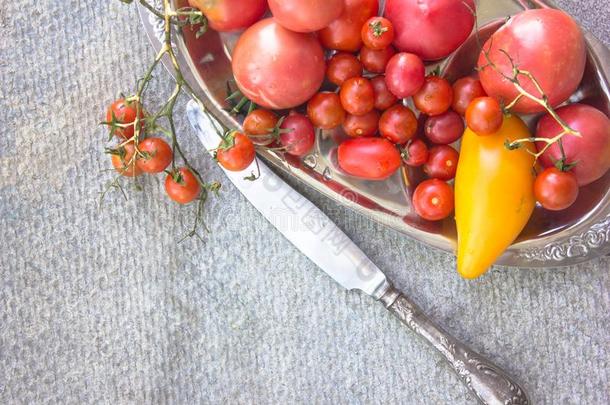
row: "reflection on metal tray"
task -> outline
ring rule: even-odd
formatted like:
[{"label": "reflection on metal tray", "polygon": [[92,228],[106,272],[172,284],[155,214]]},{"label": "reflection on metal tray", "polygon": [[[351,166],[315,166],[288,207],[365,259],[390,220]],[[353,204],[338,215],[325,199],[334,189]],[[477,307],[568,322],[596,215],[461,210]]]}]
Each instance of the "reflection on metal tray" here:
[{"label": "reflection on metal tray", "polygon": [[[342,174],[336,163],[336,146],[345,136],[340,130],[324,131],[318,138],[314,152],[303,159],[284,158],[269,150],[258,153],[274,166],[289,173],[320,192],[371,219],[393,228],[410,237],[448,252],[453,252],[456,234],[454,221],[429,222],[417,217],[411,205],[411,193],[423,176],[419,170],[404,169],[386,181],[378,182],[359,180]],[[566,211],[556,212],[537,209],[518,241],[503,255],[497,264],[525,267],[548,267],[578,263],[610,252],[610,172],[603,178],[582,189],[577,203]],[[175,36],[178,57],[186,79],[206,103],[210,111],[228,127],[239,128],[240,120],[224,112],[227,82],[232,80],[230,52],[238,34],[220,34],[210,31],[198,39],[187,30]],[[569,101],[592,104],[610,116],[610,51],[589,33],[585,32],[588,43],[588,58],[584,81]],[[481,29],[481,38],[485,39],[500,27],[505,18],[529,7],[550,7],[550,2],[517,0],[479,0],[478,5],[478,24]],[[444,75],[451,81],[471,73],[478,55],[477,42],[473,36],[451,56],[427,68],[432,70],[439,64]],[[162,28],[160,21],[144,9],[140,8],[143,23],[155,48],[159,48]],[[526,117],[529,124],[534,124],[537,117]],[[186,0],[174,0],[181,7]]]}]

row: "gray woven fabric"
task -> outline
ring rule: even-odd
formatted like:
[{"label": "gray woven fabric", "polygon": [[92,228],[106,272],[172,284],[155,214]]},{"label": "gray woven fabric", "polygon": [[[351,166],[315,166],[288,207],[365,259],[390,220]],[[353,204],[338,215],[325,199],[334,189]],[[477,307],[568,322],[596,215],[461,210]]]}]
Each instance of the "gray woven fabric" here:
[{"label": "gray woven fabric", "polygon": [[[101,153],[105,132],[96,126],[106,106],[121,90],[130,91],[152,56],[133,9],[116,1],[43,0],[3,1],[0,10],[0,331],[0,404],[36,403],[240,403],[338,403],[467,404],[474,400],[436,355],[368,297],[343,291],[272,229],[230,184],[208,205],[206,219],[211,232],[204,243],[193,240],[175,244],[191,223],[192,208],[180,208],[166,200],[158,178],[147,178],[144,192],[130,190],[128,202],[113,193],[102,210],[97,207],[98,193],[110,176],[108,158]],[[521,378],[537,404],[609,404],[610,258],[602,258],[574,268],[538,270],[496,270],[473,283],[459,279],[454,270],[454,259],[353,214],[312,191],[296,185],[337,222],[391,278],[452,332]],[[565,1],[560,1],[604,42],[610,45],[610,10],[606,0]],[[209,179],[222,179],[222,174],[206,156],[183,117],[178,126],[184,147]],[[151,94],[154,102],[163,101],[171,86],[162,70]]]}]

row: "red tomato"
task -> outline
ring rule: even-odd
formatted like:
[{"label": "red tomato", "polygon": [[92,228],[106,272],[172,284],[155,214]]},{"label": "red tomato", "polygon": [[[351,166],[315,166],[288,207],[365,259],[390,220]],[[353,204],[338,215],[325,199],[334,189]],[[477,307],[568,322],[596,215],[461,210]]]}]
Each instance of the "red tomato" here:
[{"label": "red tomato", "polygon": [[384,17],[373,17],[368,20],[365,23],[362,27],[361,34],[364,45],[369,48],[375,50],[379,50],[384,49],[391,45],[391,44],[394,39],[394,29],[392,23]]},{"label": "red tomato", "polygon": [[386,139],[374,137],[367,138],[357,138],[347,140],[340,144],[338,150],[338,162],[340,167],[348,174],[357,177],[370,180],[385,180],[397,171],[401,165],[401,157],[399,152],[395,146]]},{"label": "red tomato", "polygon": [[[124,128],[116,128],[112,130],[112,134],[118,136],[119,138],[126,139],[133,137],[135,130],[135,123],[136,115],[139,115],[140,120],[145,119],[145,114],[142,105],[135,102],[127,102],[123,97],[114,101],[108,108],[106,116],[106,121],[109,125],[114,120],[118,124],[132,124]],[[140,121],[139,127],[143,129],[144,122]]]},{"label": "red tomato", "polygon": [[138,166],[134,160],[135,149],[132,142],[131,142],[118,149],[113,153],[111,157],[111,161],[115,170],[123,176],[128,177],[136,177],[142,174],[142,170]]},{"label": "red tomato", "polygon": [[405,143],[414,137],[417,131],[418,123],[414,113],[407,107],[398,104],[386,110],[382,115],[379,122],[379,128],[381,135],[396,144],[403,144]]},{"label": "red tomato", "polygon": [[406,164],[412,167],[418,167],[424,165],[428,160],[429,156],[429,152],[428,148],[424,142],[420,139],[416,139],[408,143],[403,153],[403,158]]},{"label": "red tomato", "polygon": [[362,45],[361,30],[363,24],[370,18],[378,13],[379,8],[379,4],[378,0],[345,0],[345,7],[343,12],[340,17],[332,22],[326,27],[319,31],[319,37],[321,42],[325,48],[345,51],[354,52],[360,49]]},{"label": "red tomato", "polygon": [[322,92],[317,94],[307,103],[307,114],[313,125],[318,128],[327,129],[332,129],[337,127],[343,123],[347,114],[341,104],[341,100],[338,94],[330,92]]},{"label": "red tomato", "polygon": [[296,156],[303,156],[307,154],[312,150],[315,143],[315,132],[314,127],[310,120],[304,115],[296,113],[292,113],[287,117],[285,118],[281,126],[281,130],[285,130],[280,136],[280,142],[283,147],[286,148],[286,153]]},{"label": "red tomato", "polygon": [[340,86],[348,79],[361,76],[363,72],[363,68],[361,63],[355,55],[343,52],[339,52],[329,59],[326,75],[330,82]]},{"label": "red tomato", "polygon": [[465,127],[462,117],[452,110],[450,110],[442,114],[427,118],[424,127],[426,137],[432,142],[436,144],[450,144],[458,140],[463,134]]},{"label": "red tomato", "polygon": [[298,32],[312,32],[317,31],[327,26],[334,20],[340,17],[344,9],[344,0],[310,0],[306,1],[298,0],[268,0],[269,6],[276,21],[284,27],[290,30]]},{"label": "red tomato", "polygon": [[353,115],[363,115],[373,110],[374,109],[375,95],[373,86],[369,80],[362,77],[347,79],[340,88],[340,95],[341,103],[347,112]]},{"label": "red tomato", "polygon": [[437,179],[431,179],[425,181],[418,185],[413,195],[413,206],[418,215],[423,218],[430,221],[438,221],[447,218],[454,211],[454,193],[451,187],[446,183]]},{"label": "red tomato", "polygon": [[246,169],[254,161],[256,153],[254,145],[248,137],[242,133],[234,132],[228,136],[231,138],[228,142],[222,141],[216,152],[216,158],[221,166],[227,170],[232,171],[241,171]]},{"label": "red tomato", "polygon": [[169,144],[163,139],[155,137],[145,139],[139,143],[138,148],[143,156],[138,158],[136,162],[137,167],[143,172],[148,173],[159,173],[165,170],[173,160],[173,153]]},{"label": "red tomato", "polygon": [[458,79],[453,85],[453,91],[454,97],[452,105],[453,110],[459,114],[464,116],[469,105],[475,98],[483,97],[487,96],[479,80],[469,76]]},{"label": "red tomato", "polygon": [[380,116],[379,112],[377,110],[373,110],[368,113],[360,116],[348,115],[343,125],[343,128],[346,134],[352,137],[368,137],[373,136],[377,133]]},{"label": "red tomato", "polygon": [[255,145],[269,145],[273,140],[273,133],[279,121],[278,116],[269,110],[261,109],[257,109],[248,114],[244,121],[243,126],[244,131]]},{"label": "red tomato", "polygon": [[401,51],[415,53],[425,60],[436,60],[446,57],[458,48],[468,37],[472,31],[474,24],[474,16],[475,4],[473,0],[387,0],[384,15],[393,23],[396,34],[394,44]]},{"label": "red tomato", "polygon": [[263,0],[217,0],[213,1],[205,0],[189,0],[190,6],[197,8],[206,16],[212,29],[223,32],[228,31],[234,31],[244,29],[255,23],[263,16],[267,9],[267,1]]},{"label": "red tomato", "polygon": [[380,50],[374,50],[364,46],[360,52],[360,60],[362,64],[366,70],[372,73],[384,73],[386,69],[387,64],[396,53],[395,49],[391,45],[385,48]]},{"label": "red tomato", "polygon": [[472,101],[466,112],[466,122],[469,128],[474,131],[477,135],[490,135],[495,133],[501,128],[503,121],[503,113],[500,104],[492,97],[481,97]]},{"label": "red tomato", "polygon": [[578,199],[579,189],[577,178],[573,173],[561,171],[555,167],[549,167],[536,177],[534,188],[535,199],[547,210],[556,211],[564,210],[569,207]]},{"label": "red tomato", "polygon": [[264,107],[274,109],[285,109],[297,106],[305,102],[318,91],[324,79],[325,65],[323,50],[313,34],[295,33],[284,28],[271,19],[265,19],[252,26],[242,34],[234,49],[232,57],[232,67],[237,85],[244,95],[257,104]]},{"label": "red tomato", "polygon": [[187,167],[183,167],[167,175],[165,182],[165,189],[168,196],[174,201],[181,204],[187,204],[195,200],[199,195],[201,191],[201,186],[195,175]]},{"label": "red tomato", "polygon": [[[586,47],[583,35],[577,23],[565,12],[549,8],[524,11],[514,16],[484,44],[483,50],[489,52],[489,57],[499,71],[490,66],[482,50],[478,61],[480,80],[487,94],[509,104],[517,97],[518,92],[513,83],[505,79],[502,74],[512,77],[512,64],[506,53],[520,69],[528,71],[536,78],[547,96],[551,105],[556,106],[567,100],[577,88],[583,77],[586,59]],[[530,113],[543,112],[544,108],[524,96],[511,111],[518,113]],[[522,76],[521,80],[525,89],[534,96],[541,96],[531,81]]]},{"label": "red tomato", "polygon": [[395,104],[398,100],[389,90],[387,87],[384,76],[378,76],[371,79],[371,83],[373,86],[375,94],[375,108],[379,110],[383,111],[389,108]]},{"label": "red tomato", "polygon": [[398,98],[405,98],[415,95],[425,82],[425,67],[422,61],[417,55],[408,53],[399,53],[391,58],[386,67],[386,83],[389,90]]},{"label": "red tomato", "polygon": [[[581,138],[567,135],[562,138],[562,143],[567,159],[567,163],[577,163],[571,171],[576,177],[580,186],[584,186],[593,182],[602,177],[610,168],[610,119],[600,111],[590,106],[581,104],[573,104],[556,110],[557,114],[572,128],[580,132]],[[539,121],[535,137],[546,138],[553,138],[562,132],[560,126],[548,113]],[[552,167],[554,163],[562,158],[561,151],[558,144],[554,144],[541,156],[540,161],[544,167]],[[545,143],[540,142],[536,145],[540,151]]]},{"label": "red tomato", "polygon": [[424,84],[413,97],[414,104],[418,110],[430,116],[433,116],[441,114],[447,111],[450,107],[453,101],[453,92],[451,84],[445,79],[434,75],[426,77]]},{"label": "red tomato", "polygon": [[430,177],[445,181],[455,178],[459,157],[458,152],[450,146],[446,145],[439,145],[431,148],[429,152],[429,156],[428,160],[424,166],[424,172]]}]

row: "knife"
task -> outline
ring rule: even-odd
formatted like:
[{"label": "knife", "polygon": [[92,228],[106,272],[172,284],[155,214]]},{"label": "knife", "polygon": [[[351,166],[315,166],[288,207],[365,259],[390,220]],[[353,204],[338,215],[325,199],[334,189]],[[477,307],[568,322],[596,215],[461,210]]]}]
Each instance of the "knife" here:
[{"label": "knife", "polygon": [[[244,174],[256,170],[256,162],[242,173],[225,171],[228,178],[256,209],[296,247],[334,280],[348,290],[360,290],[380,302],[403,323],[425,340],[442,355],[461,380],[474,394],[481,403],[499,405],[527,405],[529,401],[523,388],[503,370],[446,332],[432,321],[413,301],[396,289],[381,270],[317,207],[285,182],[259,160],[260,176],[255,182],[244,179]],[[190,101],[187,106],[187,117],[207,151],[212,151],[218,146],[220,139],[209,116],[203,112],[197,103]]]}]

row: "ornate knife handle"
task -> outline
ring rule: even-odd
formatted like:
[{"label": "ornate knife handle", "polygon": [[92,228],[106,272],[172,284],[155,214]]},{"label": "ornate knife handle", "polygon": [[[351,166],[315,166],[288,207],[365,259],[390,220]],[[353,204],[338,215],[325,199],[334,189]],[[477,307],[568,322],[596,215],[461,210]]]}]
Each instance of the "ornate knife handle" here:
[{"label": "ornate knife handle", "polygon": [[393,287],[390,287],[380,299],[384,306],[412,330],[427,341],[442,354],[466,386],[474,393],[481,403],[493,405],[528,405],[529,401],[525,392],[518,384],[501,369],[447,333],[429,319],[418,306]]}]

